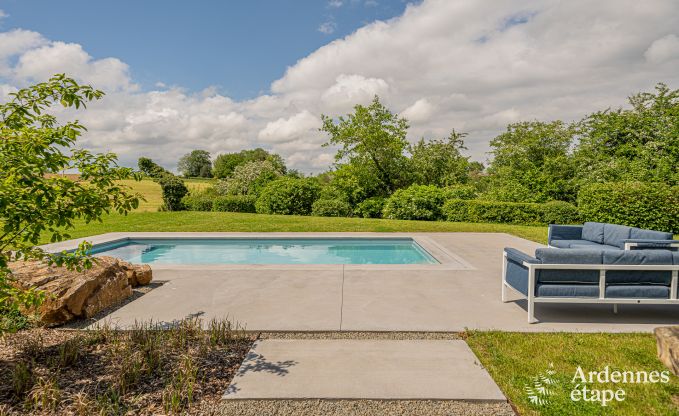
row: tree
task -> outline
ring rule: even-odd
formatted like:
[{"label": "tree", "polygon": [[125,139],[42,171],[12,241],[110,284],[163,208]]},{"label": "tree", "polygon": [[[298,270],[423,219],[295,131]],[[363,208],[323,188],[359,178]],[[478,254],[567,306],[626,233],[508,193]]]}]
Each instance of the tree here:
[{"label": "tree", "polygon": [[[65,107],[85,107],[87,102],[101,98],[104,93],[89,86],[81,85],[61,73],[46,81],[10,94],[10,102],[0,104],[0,222],[2,229],[0,236],[0,309],[15,309],[21,306],[30,307],[40,303],[43,295],[35,290],[24,290],[13,284],[8,264],[11,260],[34,259],[78,269],[90,267],[91,261],[86,254],[90,246],[84,242],[75,253],[48,254],[34,247],[45,233],[54,242],[70,238],[67,231],[73,228],[74,220],[101,221],[102,215],[113,211],[124,214],[138,206],[140,195],[129,192],[129,188],[119,184],[117,180],[133,177],[140,179],[131,169],[117,166],[114,153],[96,154],[74,147],[85,127],[76,121],[59,124],[55,116],[45,112],[57,103]],[[79,171],[78,180],[58,173],[64,171]]]},{"label": "tree", "polygon": [[490,143],[494,157],[488,169],[489,175],[489,197],[501,201],[524,202],[542,202],[553,200],[574,201],[576,194],[573,178],[575,171],[569,152],[575,136],[575,128],[560,121],[546,122],[533,121],[510,124],[505,132],[493,139]]},{"label": "tree", "polygon": [[217,184],[216,189],[219,194],[224,195],[258,195],[262,188],[269,182],[277,178],[283,174],[276,165],[266,159],[262,161],[252,161],[237,166],[229,179],[222,180]]},{"label": "tree", "polygon": [[286,172],[286,166],[281,156],[277,154],[267,152],[266,150],[259,148],[249,150],[243,150],[239,152],[222,154],[218,155],[214,162],[213,169],[214,176],[218,178],[226,178],[232,175],[235,169],[239,166],[249,162],[258,161],[269,161],[275,166],[277,171],[284,173]]},{"label": "tree", "polygon": [[406,120],[392,113],[379,101],[376,95],[370,106],[355,105],[353,114],[338,117],[337,122],[329,116],[322,115],[323,124],[320,130],[330,135],[330,141],[323,146],[335,145],[340,147],[335,156],[336,167],[340,168],[344,165],[351,165],[356,180],[359,186],[364,189],[374,189],[374,193],[365,196],[386,196],[392,193],[397,189],[408,184],[409,178],[407,166],[408,161],[404,153],[408,146],[406,136],[409,125]]},{"label": "tree", "polygon": [[181,201],[183,197],[187,195],[189,191],[184,182],[178,177],[169,173],[161,176],[158,180],[159,185],[161,186],[163,202],[163,208],[168,211],[176,211],[183,210],[184,206]]},{"label": "tree", "polygon": [[462,156],[461,150],[465,149],[463,139],[467,133],[459,133],[453,130],[447,139],[426,141],[422,139],[410,148],[412,169],[414,176],[414,183],[424,185],[433,185],[444,187],[467,182],[469,178],[469,162],[467,157]]},{"label": "tree", "polygon": [[670,90],[664,83],[656,84],[655,93],[639,93],[629,98],[631,109],[606,110],[591,114],[578,124],[580,140],[575,153],[575,158],[578,165],[578,178],[580,184],[595,182],[622,181],[663,182],[672,185],[679,185],[679,90]]},{"label": "tree", "polygon": [[170,173],[159,165],[155,163],[152,159],[144,157],[140,157],[138,160],[138,167],[140,172],[147,176],[151,178],[159,178],[165,174]]},{"label": "tree", "polygon": [[178,171],[185,177],[212,177],[212,165],[209,152],[202,150],[194,150],[189,153],[184,155],[178,162]]}]

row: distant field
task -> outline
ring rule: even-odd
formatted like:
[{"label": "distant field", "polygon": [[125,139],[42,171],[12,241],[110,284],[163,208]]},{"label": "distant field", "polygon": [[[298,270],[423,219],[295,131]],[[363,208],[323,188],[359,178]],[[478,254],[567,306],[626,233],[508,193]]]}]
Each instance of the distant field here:
[{"label": "distant field", "polygon": [[[147,201],[140,201],[140,207],[134,212],[156,212],[162,206],[162,196],[160,186],[155,182],[148,179],[141,180],[143,181],[125,180],[119,181],[117,182],[129,186],[135,192],[142,194]],[[190,191],[202,190],[210,186],[215,183],[215,180],[209,179],[183,179]]]}]

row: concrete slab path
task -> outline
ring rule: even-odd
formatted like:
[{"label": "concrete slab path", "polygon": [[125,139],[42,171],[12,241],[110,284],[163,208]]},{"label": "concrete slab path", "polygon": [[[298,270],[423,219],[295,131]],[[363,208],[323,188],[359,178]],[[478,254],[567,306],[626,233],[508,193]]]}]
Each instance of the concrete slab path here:
[{"label": "concrete slab path", "polygon": [[224,396],[226,400],[250,399],[339,399],[460,400],[497,402],[506,400],[499,388],[479,362],[463,340],[301,340],[267,339],[257,341],[243,363]]}]

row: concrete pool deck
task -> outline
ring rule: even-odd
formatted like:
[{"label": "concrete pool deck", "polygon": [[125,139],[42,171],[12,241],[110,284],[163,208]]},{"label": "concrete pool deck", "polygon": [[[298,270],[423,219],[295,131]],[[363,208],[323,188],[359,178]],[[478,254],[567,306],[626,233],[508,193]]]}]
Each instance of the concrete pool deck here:
[{"label": "concrete pool deck", "polygon": [[[540,244],[503,233],[112,233],[86,238],[95,244],[123,238],[191,237],[195,238],[246,237],[293,238],[316,237],[412,237],[442,263],[434,265],[240,265],[208,266],[153,266],[154,280],[164,284],[112,313],[105,319],[114,325],[125,327],[143,319],[169,322],[193,315],[205,318],[226,317],[245,325],[248,330],[260,331],[430,331],[455,332],[467,329],[493,329],[511,331],[647,332],[658,326],[679,323],[679,308],[665,305],[619,305],[618,314],[613,314],[611,305],[538,304],[536,310],[537,324],[527,324],[525,300],[502,303],[500,299],[502,258],[502,248],[509,246],[531,254]],[[81,239],[44,246],[55,251],[74,248]]]}]

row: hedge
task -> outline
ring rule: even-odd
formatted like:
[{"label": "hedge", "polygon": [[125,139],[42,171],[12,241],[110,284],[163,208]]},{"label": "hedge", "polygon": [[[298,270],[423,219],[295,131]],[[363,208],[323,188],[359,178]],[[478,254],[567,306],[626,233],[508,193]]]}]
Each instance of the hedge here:
[{"label": "hedge", "polygon": [[227,212],[256,213],[255,207],[256,197],[247,195],[228,195],[226,196],[221,196],[213,198],[212,207],[212,211]]},{"label": "hedge", "polygon": [[663,183],[621,182],[610,182],[608,183],[599,183],[583,186],[578,193],[578,208],[584,220],[619,224],[668,232],[679,233],[679,186],[672,187]]},{"label": "hedge", "polygon": [[184,209],[182,202],[183,197],[189,193],[189,190],[181,179],[169,173],[160,177],[157,181],[161,187],[162,193],[162,198],[164,203],[161,209],[169,211],[178,211]]},{"label": "hedge", "polygon": [[187,195],[182,199],[182,203],[186,208],[187,210],[194,211],[212,211],[213,205],[213,201],[214,197],[206,195]]},{"label": "hedge", "polygon": [[319,199],[314,202],[312,206],[312,215],[316,216],[333,217],[349,217],[352,212],[351,207],[348,202],[342,199],[334,198],[336,199]]},{"label": "hedge", "polygon": [[526,224],[541,224],[558,223],[565,224],[578,222],[579,218],[577,208],[573,205],[566,202],[556,201],[548,203],[521,203],[478,200],[469,200],[454,199],[446,201],[442,209],[445,220],[459,222],[480,222]]},{"label": "hedge", "polygon": [[380,197],[373,197],[364,200],[355,206],[354,215],[361,217],[366,218],[381,218],[383,209],[387,199]]},{"label": "hedge", "polygon": [[412,220],[436,220],[441,218],[441,208],[447,197],[445,189],[430,185],[414,185],[407,188],[398,190],[391,195],[387,200],[383,209],[383,217],[391,219]]},{"label": "hedge", "polygon": [[287,177],[282,177],[267,184],[262,191],[256,203],[256,212],[266,214],[301,215],[310,215],[313,203],[319,198],[320,192],[320,186],[317,181],[310,179]]}]

